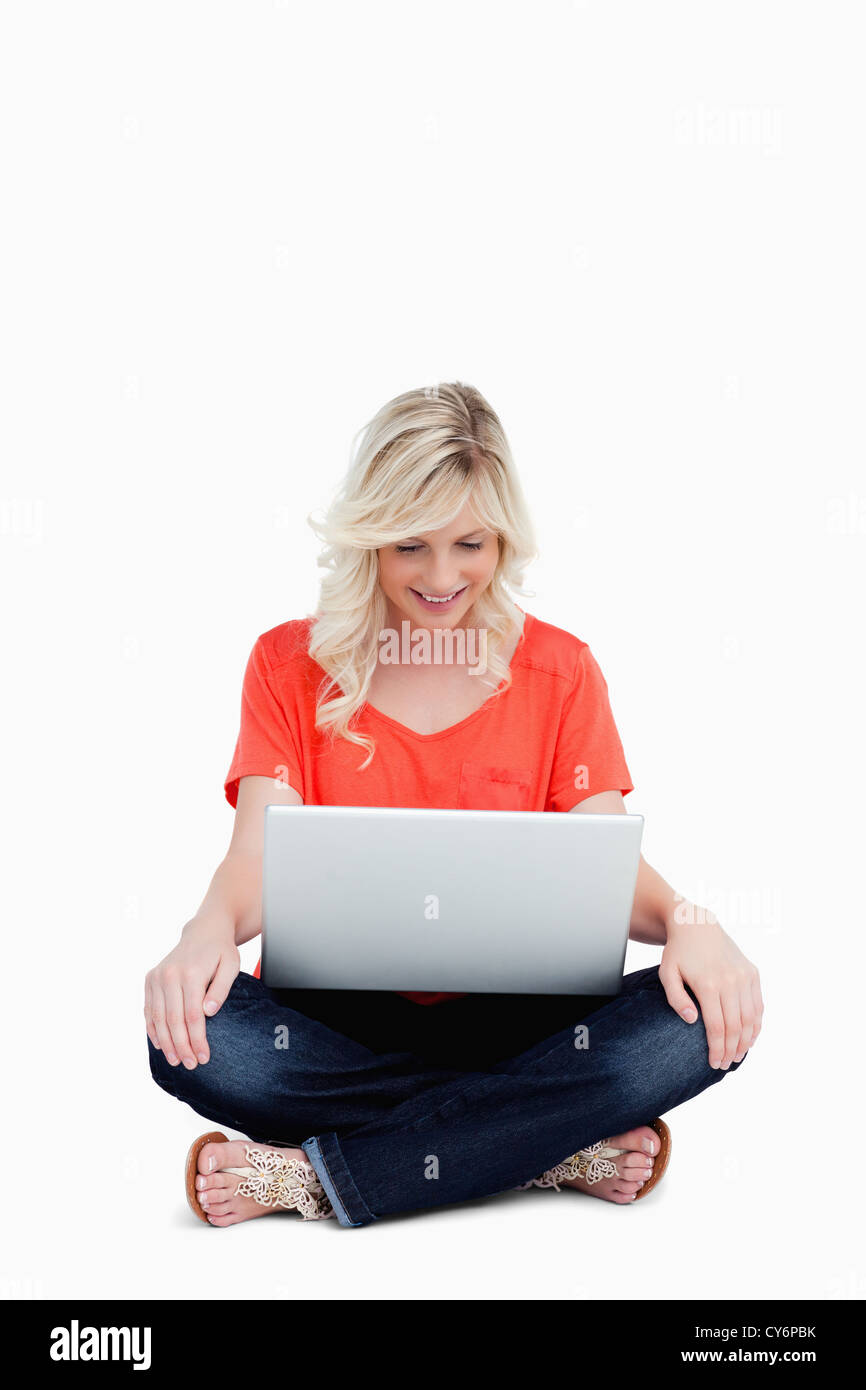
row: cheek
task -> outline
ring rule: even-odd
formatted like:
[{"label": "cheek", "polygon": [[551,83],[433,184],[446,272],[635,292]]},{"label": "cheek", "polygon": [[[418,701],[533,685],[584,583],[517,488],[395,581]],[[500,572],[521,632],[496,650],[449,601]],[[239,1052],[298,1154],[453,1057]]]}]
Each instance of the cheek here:
[{"label": "cheek", "polygon": [[393,556],[388,555],[379,559],[379,582],[382,587],[397,588],[403,581],[403,566],[398,559],[396,563]]},{"label": "cheek", "polygon": [[474,582],[485,584],[491,581],[495,573],[499,556],[487,554],[474,557],[471,565],[466,572],[472,575]]}]

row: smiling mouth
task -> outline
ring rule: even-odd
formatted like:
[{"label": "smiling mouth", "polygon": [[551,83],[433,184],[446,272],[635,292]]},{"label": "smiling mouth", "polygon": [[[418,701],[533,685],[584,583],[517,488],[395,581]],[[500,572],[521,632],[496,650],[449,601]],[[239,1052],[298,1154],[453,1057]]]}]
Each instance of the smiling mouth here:
[{"label": "smiling mouth", "polygon": [[416,590],[412,587],[411,592],[425,601],[429,603],[439,603],[444,604],[449,602],[464,592],[468,585],[465,585],[445,595],[435,595]]}]

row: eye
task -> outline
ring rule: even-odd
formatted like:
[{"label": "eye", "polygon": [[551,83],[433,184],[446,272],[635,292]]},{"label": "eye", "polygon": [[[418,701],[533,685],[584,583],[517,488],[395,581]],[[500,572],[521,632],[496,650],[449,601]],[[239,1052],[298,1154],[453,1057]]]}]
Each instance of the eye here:
[{"label": "eye", "polygon": [[[420,547],[416,545],[398,545],[394,546],[397,553],[415,553]],[[476,542],[472,543],[466,542],[460,542],[461,547],[476,551],[480,550],[483,546],[483,542]]]}]

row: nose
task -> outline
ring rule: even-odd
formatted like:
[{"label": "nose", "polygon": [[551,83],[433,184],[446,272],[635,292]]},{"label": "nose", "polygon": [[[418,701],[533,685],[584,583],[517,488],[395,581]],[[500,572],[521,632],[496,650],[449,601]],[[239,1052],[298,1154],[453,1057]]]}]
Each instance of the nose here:
[{"label": "nose", "polygon": [[440,560],[434,559],[425,572],[424,586],[426,592],[440,595],[449,594],[455,589],[462,586],[463,581],[460,580],[452,560],[444,557]]}]

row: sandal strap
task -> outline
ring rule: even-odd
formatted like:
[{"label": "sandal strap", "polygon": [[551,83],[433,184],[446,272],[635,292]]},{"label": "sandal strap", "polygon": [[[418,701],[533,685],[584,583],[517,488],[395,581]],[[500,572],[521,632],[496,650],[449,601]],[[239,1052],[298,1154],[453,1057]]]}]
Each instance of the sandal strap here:
[{"label": "sandal strap", "polygon": [[552,1187],[559,1191],[559,1182],[579,1178],[591,1185],[604,1178],[617,1176],[618,1171],[611,1159],[628,1150],[607,1145],[607,1140],[601,1140],[582,1149],[543,1174],[519,1186],[516,1190],[523,1190],[535,1186],[546,1188]]},{"label": "sandal strap", "polygon": [[305,1220],[324,1219],[334,1215],[333,1208],[311,1164],[273,1151],[266,1151],[248,1145],[244,1150],[249,1167],[228,1167],[221,1170],[244,1178],[235,1190],[235,1195],[248,1196],[264,1207],[278,1206],[299,1211]]}]

